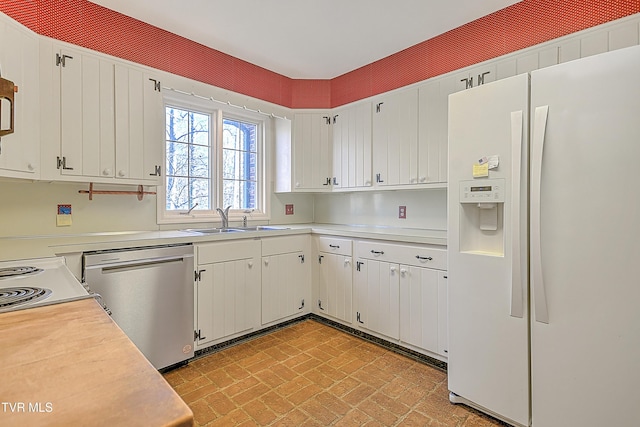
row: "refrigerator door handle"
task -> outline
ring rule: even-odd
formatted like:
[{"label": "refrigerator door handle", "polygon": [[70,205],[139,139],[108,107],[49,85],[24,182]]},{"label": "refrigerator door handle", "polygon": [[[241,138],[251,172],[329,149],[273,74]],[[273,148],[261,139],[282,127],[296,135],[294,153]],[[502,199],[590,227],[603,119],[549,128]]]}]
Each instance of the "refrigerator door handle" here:
[{"label": "refrigerator door handle", "polygon": [[522,155],[523,131],[523,111],[515,111],[511,113],[511,134],[512,156],[511,160],[512,168],[511,206],[512,252],[512,262],[511,271],[512,275],[511,286],[511,297],[510,314],[512,317],[523,318],[524,313],[522,270],[521,245],[521,209],[520,211],[522,193],[521,192],[521,185],[522,173],[521,169]]},{"label": "refrigerator door handle", "polygon": [[534,308],[534,321],[549,324],[549,318],[543,276],[541,254],[541,213],[540,209],[541,201],[541,173],[543,152],[548,113],[548,106],[540,106],[535,108],[532,138],[531,165],[531,197],[530,201],[531,207],[530,237],[531,239],[531,265],[532,269],[531,284],[533,292]]}]

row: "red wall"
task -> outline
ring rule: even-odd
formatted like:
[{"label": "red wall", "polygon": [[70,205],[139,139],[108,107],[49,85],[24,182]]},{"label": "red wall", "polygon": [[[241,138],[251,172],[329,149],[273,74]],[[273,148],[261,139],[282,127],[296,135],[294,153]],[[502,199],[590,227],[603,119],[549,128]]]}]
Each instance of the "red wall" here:
[{"label": "red wall", "polygon": [[341,105],[413,83],[625,16],[640,12],[640,0],[526,0],[331,80],[306,80],[292,79],[257,66],[84,0],[0,0],[0,10],[40,34],[88,48],[291,108],[328,108]]}]

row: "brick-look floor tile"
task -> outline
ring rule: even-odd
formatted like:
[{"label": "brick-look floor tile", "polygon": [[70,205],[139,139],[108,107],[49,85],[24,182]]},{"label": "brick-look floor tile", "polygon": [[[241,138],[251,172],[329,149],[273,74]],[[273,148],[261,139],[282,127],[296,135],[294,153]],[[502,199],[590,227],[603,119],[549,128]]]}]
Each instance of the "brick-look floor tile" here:
[{"label": "brick-look floor tile", "polygon": [[288,396],[288,400],[290,400],[293,404],[298,405],[306,401],[317,394],[323,390],[315,384],[311,384]]},{"label": "brick-look floor tile", "polygon": [[243,405],[251,401],[260,397],[271,389],[268,386],[262,383],[259,383],[254,386],[250,388],[243,392],[236,394],[230,398],[239,405]]},{"label": "brick-look floor tile", "polygon": [[222,415],[228,414],[237,408],[236,404],[232,401],[221,391],[217,391],[205,397],[204,399],[213,410],[218,413]]},{"label": "brick-look floor tile", "polygon": [[352,378],[348,377],[339,381],[333,386],[329,390],[330,392],[339,397],[343,397],[357,388],[360,384],[360,382]]},{"label": "brick-look floor tile", "polygon": [[213,420],[218,417],[214,411],[209,406],[204,400],[198,400],[200,401],[193,402],[190,406],[194,414],[194,418],[195,422],[201,425],[205,424]]},{"label": "brick-look floor tile", "polygon": [[313,419],[318,421],[326,426],[337,420],[338,416],[314,399],[310,399],[300,404],[300,409],[309,414]]},{"label": "brick-look floor tile", "polygon": [[267,425],[273,421],[277,418],[276,414],[267,407],[262,401],[258,400],[254,400],[250,402],[243,406],[243,410],[254,420],[260,425]]},{"label": "brick-look floor tile", "polygon": [[353,390],[342,397],[344,401],[353,406],[355,406],[366,399],[368,399],[374,392],[375,394],[376,389],[368,385],[360,384]]},{"label": "brick-look floor tile", "polygon": [[378,404],[369,399],[367,399],[358,405],[358,408],[383,425],[389,426],[394,424],[398,419],[398,417],[392,413],[378,405]]},{"label": "brick-look floor tile", "polygon": [[195,427],[228,426],[271,426],[294,427],[357,426],[378,427],[382,426],[477,427],[504,426],[500,422],[462,405],[453,405],[448,400],[446,373],[313,320],[307,320],[274,331],[205,356],[185,366],[164,374],[165,378],[194,411]]},{"label": "brick-look floor tile", "polygon": [[335,427],[346,427],[361,426],[372,419],[370,416],[360,410],[356,408],[357,409],[352,409],[343,417],[335,423]]},{"label": "brick-look floor tile", "polygon": [[266,393],[260,398],[267,407],[275,413],[279,415],[283,415],[292,410],[295,406],[285,398],[280,395],[274,391],[269,391],[271,392]]},{"label": "brick-look floor tile", "polygon": [[427,426],[431,423],[431,419],[417,412],[411,412],[403,419],[398,423],[398,426],[407,427],[422,427]]},{"label": "brick-look floor tile", "polygon": [[253,377],[249,377],[238,381],[229,386],[224,388],[225,393],[229,396],[232,397],[243,392],[260,383],[259,380]]},{"label": "brick-look floor tile", "polygon": [[221,417],[217,418],[211,422],[210,426],[218,426],[222,427],[237,426],[252,419],[242,410],[240,409],[236,409]]}]

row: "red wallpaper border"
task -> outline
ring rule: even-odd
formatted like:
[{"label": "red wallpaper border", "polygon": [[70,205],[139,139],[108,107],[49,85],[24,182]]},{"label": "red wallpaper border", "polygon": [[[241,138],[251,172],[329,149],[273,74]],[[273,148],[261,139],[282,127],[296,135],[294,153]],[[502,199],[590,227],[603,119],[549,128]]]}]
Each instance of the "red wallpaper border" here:
[{"label": "red wallpaper border", "polygon": [[511,6],[330,80],[310,80],[292,79],[202,45],[182,37],[84,0],[1,0],[0,10],[37,33],[206,83],[290,108],[332,108],[417,82],[581,30],[640,12],[640,0],[524,0]]}]

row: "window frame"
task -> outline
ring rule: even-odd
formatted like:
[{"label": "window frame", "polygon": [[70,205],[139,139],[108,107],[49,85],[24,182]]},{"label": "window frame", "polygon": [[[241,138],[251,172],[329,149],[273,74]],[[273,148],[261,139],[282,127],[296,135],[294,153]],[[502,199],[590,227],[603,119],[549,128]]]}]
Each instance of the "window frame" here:
[{"label": "window frame", "polygon": [[[229,221],[241,221],[245,215],[248,220],[270,220],[270,196],[267,185],[270,180],[270,175],[267,166],[267,137],[270,133],[272,124],[269,118],[260,114],[242,110],[229,106],[218,107],[214,102],[196,98],[190,95],[170,94],[165,93],[163,99],[163,168],[166,169],[166,152],[167,148],[166,129],[166,110],[167,106],[210,115],[210,132],[209,159],[211,208],[206,210],[194,209],[189,213],[185,210],[166,211],[166,173],[161,186],[157,187],[157,224],[196,223],[206,223],[210,226],[219,226],[221,218],[215,208],[223,209],[227,206],[221,206],[223,194],[223,173],[222,169],[223,155],[223,119],[227,119],[253,123],[258,126],[257,148],[257,208],[252,210],[234,209],[229,209]],[[211,225],[211,221],[218,223]]]}]

